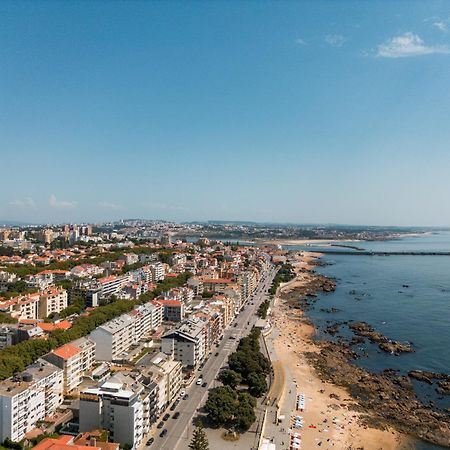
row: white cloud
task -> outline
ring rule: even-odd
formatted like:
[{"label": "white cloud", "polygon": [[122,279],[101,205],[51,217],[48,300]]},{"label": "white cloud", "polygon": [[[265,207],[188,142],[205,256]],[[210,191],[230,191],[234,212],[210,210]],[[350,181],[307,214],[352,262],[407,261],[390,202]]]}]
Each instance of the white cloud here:
[{"label": "white cloud", "polygon": [[304,39],[299,38],[298,37],[295,41],[296,44],[304,46],[307,45],[306,41],[302,40]]},{"label": "white cloud", "polygon": [[56,196],[52,193],[49,198],[49,204],[51,207],[60,208],[74,208],[79,204],[75,201],[57,200]]},{"label": "white cloud", "polygon": [[433,21],[433,26],[443,32],[447,32],[448,30],[448,22],[443,20],[438,20],[434,22]]},{"label": "white cloud", "polygon": [[379,45],[377,50],[376,57],[396,58],[436,54],[445,54],[449,53],[449,49],[445,47],[427,46],[419,36],[411,32],[407,32],[402,35],[396,36],[389,39],[382,44]]},{"label": "white cloud", "polygon": [[22,209],[26,208],[31,209],[35,209],[36,207],[35,201],[30,197],[28,197],[24,199],[17,199],[10,202],[10,205],[15,206]]},{"label": "white cloud", "polygon": [[99,206],[103,208],[117,210],[123,209],[123,206],[121,205],[106,201],[102,201],[98,203]]},{"label": "white cloud", "polygon": [[347,39],[343,35],[335,34],[328,34],[330,35],[326,35],[324,39],[327,44],[334,47],[341,47],[345,43]]}]

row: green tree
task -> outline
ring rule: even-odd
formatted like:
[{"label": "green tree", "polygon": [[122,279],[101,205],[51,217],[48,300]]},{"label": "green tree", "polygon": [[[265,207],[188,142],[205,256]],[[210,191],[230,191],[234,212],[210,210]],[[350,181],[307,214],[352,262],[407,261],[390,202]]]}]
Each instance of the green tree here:
[{"label": "green tree", "polygon": [[254,397],[261,397],[267,390],[267,384],[265,375],[258,373],[253,372],[248,375],[247,380],[249,387],[249,393]]},{"label": "green tree", "polygon": [[218,427],[223,426],[233,421],[238,403],[238,393],[229,386],[222,386],[212,389],[209,393],[205,408],[208,414],[208,418],[213,425]]},{"label": "green tree", "polygon": [[224,385],[232,387],[234,389],[239,385],[240,385],[242,381],[242,377],[241,374],[229,369],[224,369],[226,370],[223,370],[219,373],[218,380],[224,384]]},{"label": "green tree", "polygon": [[235,421],[235,426],[243,431],[247,431],[256,420],[256,415],[254,410],[256,406],[256,399],[249,394],[245,392],[239,394],[238,399],[238,404],[235,413],[236,420]]},{"label": "green tree", "polygon": [[193,433],[193,437],[188,447],[192,450],[209,450],[209,444],[205,433],[202,427],[200,426],[195,429]]}]

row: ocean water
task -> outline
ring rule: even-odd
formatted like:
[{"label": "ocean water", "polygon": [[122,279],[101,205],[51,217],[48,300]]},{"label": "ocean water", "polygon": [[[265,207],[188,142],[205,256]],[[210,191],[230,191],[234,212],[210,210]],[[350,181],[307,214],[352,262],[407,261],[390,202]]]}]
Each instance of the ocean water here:
[{"label": "ocean water", "polygon": [[[403,342],[412,342],[415,352],[398,356],[391,355],[381,351],[375,344],[365,344],[361,351],[365,356],[357,360],[357,364],[375,372],[388,368],[396,369],[403,373],[413,370],[425,370],[450,373],[450,256],[380,256],[326,255],[322,259],[331,264],[323,267],[318,267],[316,271],[337,279],[337,287],[334,293],[320,295],[314,306],[307,314],[316,325],[318,338],[331,339],[323,330],[329,325],[329,321],[364,321],[389,338]],[[375,251],[450,251],[450,233],[440,233],[390,241],[360,242],[354,243],[357,247]],[[450,396],[439,399],[433,387],[417,382],[414,386],[419,397],[425,402],[433,400],[440,409],[450,408]],[[423,450],[441,448],[418,442],[417,448]],[[320,310],[333,307],[340,310],[336,313],[327,313]],[[341,336],[353,336],[346,327],[342,327]],[[290,246],[290,249],[312,250],[311,247]],[[319,251],[321,247],[313,247]]]}]

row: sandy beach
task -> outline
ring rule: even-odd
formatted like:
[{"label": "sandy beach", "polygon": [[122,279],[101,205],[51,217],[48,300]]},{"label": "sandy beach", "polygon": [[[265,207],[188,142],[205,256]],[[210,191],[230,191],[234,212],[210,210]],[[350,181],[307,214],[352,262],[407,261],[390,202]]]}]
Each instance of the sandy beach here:
[{"label": "sandy beach", "polygon": [[[382,430],[370,428],[359,423],[359,413],[355,412],[352,407],[356,403],[344,389],[322,381],[317,375],[305,357],[305,352],[318,352],[320,347],[311,340],[315,328],[305,321],[301,309],[290,309],[278,295],[271,313],[272,325],[276,327],[278,336],[274,341],[274,347],[278,358],[283,366],[290,374],[295,381],[296,386],[285,386],[285,389],[297,389],[297,395],[303,394],[305,398],[305,410],[301,412],[293,410],[291,414],[303,416],[304,425],[299,431],[302,437],[302,448],[306,449],[319,448],[386,450],[412,448],[409,439],[403,435],[392,429]],[[309,253],[303,253],[297,260],[295,267],[297,274],[297,278],[278,289],[281,294],[308,282],[310,275],[306,272],[298,272],[303,268],[310,268],[311,261],[320,255]]]}]

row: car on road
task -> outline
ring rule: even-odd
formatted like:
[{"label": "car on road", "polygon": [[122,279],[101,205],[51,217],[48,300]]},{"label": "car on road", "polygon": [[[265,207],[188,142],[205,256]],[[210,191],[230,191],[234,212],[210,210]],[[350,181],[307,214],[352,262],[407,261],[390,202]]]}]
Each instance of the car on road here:
[{"label": "car on road", "polygon": [[203,382],[203,378],[201,377],[200,376],[197,380],[196,385],[201,385]]},{"label": "car on road", "polygon": [[166,436],[168,432],[167,428],[166,430],[165,428],[160,434],[159,436],[162,438]]},{"label": "car on road", "polygon": [[164,424],[164,422],[162,421],[160,421],[157,426],[158,429],[163,428]]},{"label": "car on road", "polygon": [[187,400],[188,398],[188,394],[186,393],[183,397],[184,400]]},{"label": "car on road", "polygon": [[207,387],[207,382],[203,382],[202,385],[202,387]]},{"label": "car on road", "polygon": [[173,411],[176,409],[177,405],[177,403],[175,402],[171,405],[170,410]]},{"label": "car on road", "polygon": [[185,389],[184,391],[183,389],[180,393],[180,398],[184,397],[186,393]]},{"label": "car on road", "polygon": [[153,443],[155,439],[153,437],[149,439],[146,443],[147,446],[149,446]]},{"label": "car on road", "polygon": [[163,421],[167,421],[170,417],[170,414],[166,413],[163,418]]},{"label": "car on road", "polygon": [[219,354],[219,352],[217,352],[216,351],[215,356],[218,356]]},{"label": "car on road", "polygon": [[230,340],[234,340],[237,338],[234,336],[230,336],[229,340],[230,338]]},{"label": "car on road", "polygon": [[176,412],[172,417],[174,419],[178,419],[179,415],[180,417],[180,412]]}]

